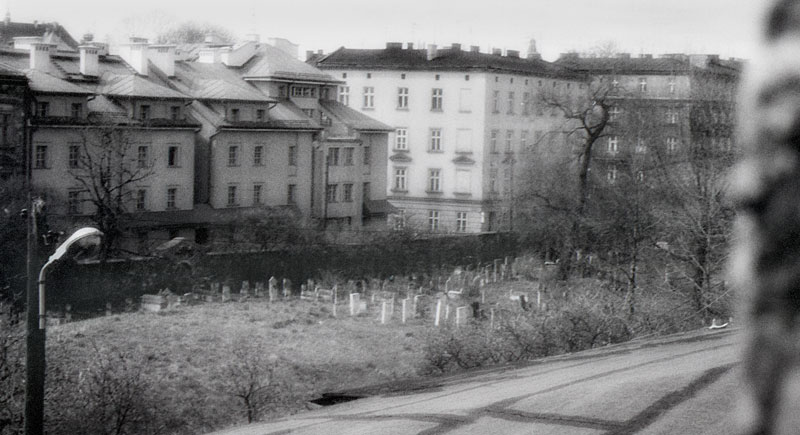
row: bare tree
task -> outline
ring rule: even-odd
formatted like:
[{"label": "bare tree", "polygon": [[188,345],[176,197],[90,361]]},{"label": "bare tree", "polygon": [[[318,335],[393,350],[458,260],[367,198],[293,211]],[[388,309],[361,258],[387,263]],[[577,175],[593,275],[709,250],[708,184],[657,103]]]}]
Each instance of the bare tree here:
[{"label": "bare tree", "polygon": [[269,405],[277,400],[280,387],[276,376],[277,358],[268,354],[263,346],[240,339],[234,346],[231,352],[231,358],[216,381],[213,390],[238,400],[242,411],[246,417],[248,423],[258,420]]},{"label": "bare tree", "polygon": [[92,205],[92,221],[104,234],[104,254],[116,247],[123,230],[121,219],[129,210],[137,184],[151,176],[153,172],[152,163],[145,152],[140,154],[132,140],[130,130],[109,123],[104,125],[87,127],[83,132],[78,155],[69,171],[74,180],[82,187],[83,201]]},{"label": "bare tree", "polygon": [[158,34],[155,41],[160,44],[169,43],[203,43],[209,36],[219,42],[228,43],[234,42],[236,38],[230,30],[218,25],[206,22],[201,23],[190,21],[185,21]]}]

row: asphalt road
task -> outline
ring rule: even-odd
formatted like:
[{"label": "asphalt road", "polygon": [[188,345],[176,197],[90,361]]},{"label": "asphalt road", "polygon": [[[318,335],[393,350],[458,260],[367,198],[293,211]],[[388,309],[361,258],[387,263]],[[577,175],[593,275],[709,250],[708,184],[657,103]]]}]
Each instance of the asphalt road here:
[{"label": "asphalt road", "polygon": [[431,380],[410,392],[394,391],[319,409],[276,421],[228,429],[215,435],[322,434],[538,434],[727,434],[732,432],[730,416],[738,383],[736,369],[740,360],[739,335],[734,329],[699,331],[650,340],[645,340],[532,362],[523,366],[508,367]]}]

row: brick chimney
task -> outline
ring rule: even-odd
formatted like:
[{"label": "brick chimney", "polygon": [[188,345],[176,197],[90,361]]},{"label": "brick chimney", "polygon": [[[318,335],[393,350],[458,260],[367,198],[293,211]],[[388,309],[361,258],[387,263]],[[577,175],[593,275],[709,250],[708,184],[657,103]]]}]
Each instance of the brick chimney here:
[{"label": "brick chimney", "polygon": [[414,47],[414,46],[413,42],[408,42],[407,44],[407,48],[408,50],[412,50]]},{"label": "brick chimney", "polygon": [[49,69],[51,52],[55,52],[57,46],[53,44],[41,42],[30,43],[30,69],[34,70],[45,71]]},{"label": "brick chimney", "polygon": [[520,52],[517,50],[507,50],[506,52],[506,56],[508,57],[515,58],[519,58],[520,56]]},{"label": "brick chimney", "polygon": [[119,47],[119,54],[139,75],[148,76],[148,43],[146,38],[131,37],[129,43],[123,44]]},{"label": "brick chimney", "polygon": [[400,42],[386,42],[386,49],[402,49],[402,43]]},{"label": "brick chimney", "polygon": [[491,50],[492,55],[502,56],[502,49],[500,48],[492,48],[492,52]]},{"label": "brick chimney", "polygon": [[427,60],[432,60],[436,58],[438,53],[436,44],[429,44],[427,47]]},{"label": "brick chimney", "polygon": [[99,49],[93,45],[86,44],[78,47],[80,56],[79,63],[79,70],[82,75],[87,76],[95,77],[99,76]]},{"label": "brick chimney", "polygon": [[175,55],[176,45],[155,45],[148,47],[148,58],[159,70],[169,77],[175,77]]},{"label": "brick chimney", "polygon": [[452,43],[451,46],[451,50],[456,51],[460,51],[461,49],[461,44],[459,43]]},{"label": "brick chimney", "polygon": [[480,53],[480,47],[478,46],[473,45],[471,46],[470,47],[470,52],[475,53]]}]

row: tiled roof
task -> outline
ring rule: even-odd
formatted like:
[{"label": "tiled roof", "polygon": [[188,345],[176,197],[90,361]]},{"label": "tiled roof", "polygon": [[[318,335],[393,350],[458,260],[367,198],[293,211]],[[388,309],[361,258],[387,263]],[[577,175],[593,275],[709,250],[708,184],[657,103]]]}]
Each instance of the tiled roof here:
[{"label": "tiled roof", "polygon": [[672,74],[681,73],[685,74],[691,72],[691,66],[688,60],[668,57],[651,58],[637,57],[630,58],[620,57],[609,57],[595,58],[571,57],[563,57],[557,60],[556,64],[579,71],[596,74],[622,73],[637,74]]},{"label": "tiled roof", "polygon": [[119,97],[137,97],[167,99],[191,99],[188,95],[183,94],[163,86],[160,86],[144,78],[137,75],[121,75],[110,73],[104,73],[101,77],[101,83],[97,88],[97,93]]},{"label": "tiled roof", "polygon": [[465,71],[472,70],[480,70],[512,73],[537,76],[576,78],[582,77],[574,72],[549,62],[539,59],[530,59],[451,49],[439,49],[435,58],[427,60],[427,50],[393,48],[383,49],[348,49],[343,47],[317,60],[317,66],[322,69],[332,68],[341,69],[411,70]]},{"label": "tiled roof", "polygon": [[320,106],[326,110],[332,117],[349,126],[357,130],[374,131],[393,131],[393,128],[383,123],[378,121],[336,101],[330,100],[324,100],[319,100]]},{"label": "tiled roof", "polygon": [[7,47],[13,44],[13,38],[18,37],[44,36],[49,32],[59,37],[63,44],[59,44],[57,49],[60,51],[72,50],[73,51],[77,50],[78,42],[61,26],[56,23],[36,23],[0,22],[0,44]]},{"label": "tiled roof", "polygon": [[94,93],[87,89],[40,71],[27,69],[25,72],[29,80],[30,89],[35,92],[44,93],[68,94],[83,95],[90,95]]},{"label": "tiled roof", "polygon": [[23,71],[19,70],[19,69],[7,64],[0,62],[0,76],[5,78],[9,78],[13,77],[22,78],[26,77]]},{"label": "tiled roof", "polygon": [[199,99],[226,100],[261,102],[274,102],[275,100],[268,97],[243,80],[236,71],[221,64],[207,64],[196,62],[176,62],[175,70],[176,78],[171,83],[183,92]]},{"label": "tiled roof", "polygon": [[297,113],[285,105],[287,104],[279,104],[269,111],[269,119],[264,122],[253,122],[243,121],[235,122],[225,119],[224,115],[217,112],[206,105],[198,101],[193,101],[189,106],[191,115],[202,122],[220,129],[230,128],[243,129],[288,129],[315,130],[320,129],[319,125],[301,113]]},{"label": "tiled roof", "polygon": [[322,71],[311,65],[302,62],[281,50],[267,44],[263,44],[263,51],[257,54],[242,67],[242,75],[245,79],[252,78],[265,78],[294,80],[318,82],[333,83],[338,83],[339,81]]}]

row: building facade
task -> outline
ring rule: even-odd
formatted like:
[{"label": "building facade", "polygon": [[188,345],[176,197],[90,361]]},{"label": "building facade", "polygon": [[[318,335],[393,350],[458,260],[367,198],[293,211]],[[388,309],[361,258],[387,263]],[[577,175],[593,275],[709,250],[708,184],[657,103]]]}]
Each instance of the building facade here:
[{"label": "building facade", "polygon": [[470,233],[511,229],[515,165],[520,152],[552,132],[562,130],[563,119],[554,113],[544,113],[536,108],[536,97],[544,88],[561,88],[577,94],[584,88],[585,80],[580,74],[541,60],[535,53],[522,59],[516,51],[481,53],[476,46],[465,52],[458,43],[441,50],[432,45],[425,49],[416,49],[410,44],[388,43],[385,49],[375,50],[340,49],[326,55],[316,55],[308,61],[344,82],[338,89],[338,101],[393,127],[389,140],[387,174],[387,194],[390,202],[401,210],[397,225],[408,223],[421,230],[435,232]]}]

